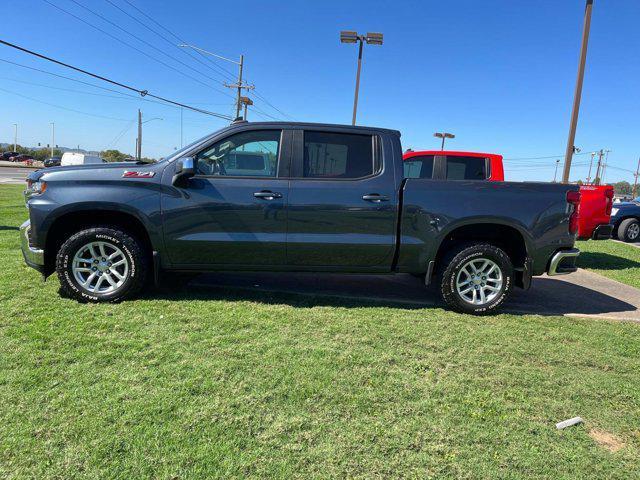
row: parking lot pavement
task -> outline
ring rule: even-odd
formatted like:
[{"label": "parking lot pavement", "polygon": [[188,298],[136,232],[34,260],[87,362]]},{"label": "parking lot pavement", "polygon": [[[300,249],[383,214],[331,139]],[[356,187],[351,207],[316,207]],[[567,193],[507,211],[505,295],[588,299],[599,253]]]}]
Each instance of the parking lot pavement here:
[{"label": "parking lot pavement", "polygon": [[24,184],[26,176],[34,169],[19,167],[8,167],[2,166],[0,169],[0,184]]},{"label": "parking lot pavement", "polygon": [[[201,275],[191,282],[193,286],[208,288],[228,287],[299,294],[340,297],[355,300],[371,300],[401,305],[424,306],[441,306],[437,292],[423,288],[420,280],[410,275],[347,275],[292,273],[210,273]],[[508,313],[521,313],[547,315],[561,315],[573,317],[589,317],[640,322],[640,290],[581,269],[571,275],[552,277],[536,277],[531,288],[526,292],[516,288],[504,311]]]},{"label": "parking lot pavement", "polygon": [[640,242],[631,243],[620,241],[622,240],[612,239],[612,241],[619,243],[620,243],[636,247],[636,248],[640,248]]}]

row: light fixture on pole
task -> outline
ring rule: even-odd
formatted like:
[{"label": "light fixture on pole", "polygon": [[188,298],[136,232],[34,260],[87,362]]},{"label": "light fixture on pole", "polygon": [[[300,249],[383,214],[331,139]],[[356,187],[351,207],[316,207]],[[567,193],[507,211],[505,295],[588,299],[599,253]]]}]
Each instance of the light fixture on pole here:
[{"label": "light fixture on pole", "polygon": [[355,125],[356,121],[357,106],[358,100],[360,78],[363,48],[364,42],[374,45],[383,45],[383,34],[376,32],[369,32],[365,35],[361,35],[354,31],[340,31],[340,39],[341,43],[359,43],[357,69],[355,90],[353,111],[352,120],[352,125]]},{"label": "light fixture on pole", "polygon": [[441,138],[442,140],[441,146],[441,150],[444,150],[445,140],[447,138],[453,139],[455,136],[454,134],[446,132],[436,132],[435,134],[434,132],[434,137]]}]

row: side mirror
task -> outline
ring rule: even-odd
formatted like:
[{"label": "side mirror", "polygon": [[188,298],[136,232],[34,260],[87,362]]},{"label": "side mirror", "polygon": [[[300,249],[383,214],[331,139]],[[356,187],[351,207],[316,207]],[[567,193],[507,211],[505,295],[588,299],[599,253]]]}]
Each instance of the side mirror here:
[{"label": "side mirror", "polygon": [[176,164],[176,170],[172,180],[172,185],[180,187],[186,187],[189,179],[195,175],[195,170],[194,161],[193,157],[185,157],[178,160]]}]

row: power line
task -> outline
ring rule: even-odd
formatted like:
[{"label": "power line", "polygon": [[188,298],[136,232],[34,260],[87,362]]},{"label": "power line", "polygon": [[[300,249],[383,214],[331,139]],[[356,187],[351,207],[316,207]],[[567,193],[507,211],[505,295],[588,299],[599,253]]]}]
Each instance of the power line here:
[{"label": "power line", "polygon": [[230,116],[208,111],[194,107],[156,95],[150,93],[146,90],[142,90],[90,72],[44,55],[5,41],[0,39],[0,43],[13,48],[37,57],[79,72],[109,83],[113,84],[134,92],[139,93],[142,97],[147,96],[171,104],[201,113],[228,120],[233,120]]},{"label": "power line", "polygon": [[48,0],[42,0],[46,3],[85,24],[97,30],[124,45],[155,61],[176,72],[208,88],[214,88],[197,78],[192,76],[153,56],[116,36],[97,26],[53,3]]},{"label": "power line", "polygon": [[84,115],[111,120],[122,121],[130,121],[126,119],[112,117],[96,114],[86,112],[73,109],[44,101],[2,88],[0,88],[0,92],[1,91],[27,99],[35,102],[40,103],[57,108],[65,110]]},{"label": "power line", "polygon": [[[141,25],[145,28],[164,40],[166,42],[207,68],[218,75],[221,75],[221,78],[225,78],[223,74],[226,74],[227,77],[233,78],[231,74],[214,63],[213,65],[217,67],[221,72],[213,69],[208,63],[204,62],[199,58],[195,56],[189,51],[187,51],[179,47],[165,36],[165,35],[152,28],[110,0],[104,0],[108,3],[121,12]],[[154,20],[132,4],[127,2],[131,6],[145,16],[156,23]],[[169,30],[163,27],[158,24],[163,29],[171,33]],[[179,41],[181,41],[177,36]]]},{"label": "power line", "polygon": [[[153,23],[161,29],[167,32],[180,42],[183,43],[188,43],[181,38],[170,30],[158,22],[149,15],[128,0],[124,0],[127,4]],[[215,67],[225,74],[229,76],[230,79],[235,79],[235,75],[224,68],[220,66],[205,55],[204,56],[201,52],[197,52],[200,56],[204,58]],[[171,41],[167,40],[168,42],[173,44]]]},{"label": "power line", "polygon": [[[101,19],[151,48],[186,67],[200,75],[204,76],[215,82],[217,80],[209,76],[204,74],[200,71],[185,63],[145,40],[134,34],[100,14],[92,10],[88,7],[80,3],[76,0],[70,0],[70,1]],[[226,95],[226,92],[213,88],[217,91]]]},{"label": "power line", "polygon": [[265,97],[256,92],[254,88],[254,95],[257,97],[269,106],[278,112],[285,117],[289,117],[288,118],[293,120],[294,118],[276,107],[268,101]]},{"label": "power line", "polygon": [[[548,159],[558,159],[556,158],[561,157],[565,154],[562,154],[558,155],[543,156],[533,157],[519,157],[507,158],[503,158],[504,161],[510,161],[527,160]],[[584,155],[592,153],[590,152],[581,152],[579,153],[574,154],[576,155]]]},{"label": "power line", "polygon": [[[205,64],[197,58],[191,55],[190,51],[187,51],[179,47],[169,40],[163,35],[145,24],[115,4],[114,4],[112,0],[104,0],[154,33],[162,38],[168,43],[174,46],[202,64]],[[163,30],[166,31],[183,44],[187,42],[159,23],[149,15],[133,4],[128,0],[124,0],[127,4],[151,21]],[[234,81],[236,76],[216,63],[209,57],[196,49],[196,53],[207,60],[214,66],[220,70],[228,77]],[[260,99],[269,106],[282,115],[291,119],[293,118],[275,106],[264,97],[254,90],[254,95]]]}]

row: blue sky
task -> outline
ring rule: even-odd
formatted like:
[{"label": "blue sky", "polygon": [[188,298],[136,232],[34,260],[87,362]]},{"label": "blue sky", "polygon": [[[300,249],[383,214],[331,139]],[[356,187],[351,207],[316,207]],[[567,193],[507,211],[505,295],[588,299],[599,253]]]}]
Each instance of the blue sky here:
[{"label": "blue sky", "polygon": [[[295,120],[341,123],[350,123],[357,46],[339,44],[340,29],[384,32],[384,46],[365,46],[358,123],[400,129],[404,148],[438,148],[433,132],[445,130],[457,134],[449,148],[500,153],[505,156],[509,180],[552,180],[556,158],[561,158],[565,148],[583,18],[584,0],[539,0],[532,2],[506,0],[394,1],[245,1],[237,2],[128,0],[137,7],[188,42],[227,57],[246,56],[245,76],[268,102]],[[0,38],[165,97],[229,115],[233,114],[233,93],[221,85],[228,78],[216,67],[205,67],[102,0],[3,0],[3,15],[15,28],[3,28]],[[56,122],[56,144],[93,149],[114,148],[134,152],[136,110],[141,107],[145,119],[163,118],[144,125],[144,154],[158,158],[180,147],[180,110],[116,94],[0,61],[0,142],[13,142],[13,123],[19,123],[19,143],[29,145],[50,143],[50,122]],[[604,148],[611,149],[606,181],[630,180],[639,155],[640,101],[639,87],[640,3],[636,0],[595,0],[581,112],[576,142],[583,152]],[[111,86],[0,45],[0,58],[107,87]],[[226,121],[184,111],[184,144],[225,125]],[[257,97],[255,106],[263,113],[251,111],[248,119],[287,118]],[[52,3],[171,66],[174,70],[53,7]],[[577,156],[571,179],[586,178],[589,154]],[[123,0],[109,0],[153,28],[158,29]],[[82,8],[82,4],[155,47],[150,47]],[[236,65],[217,61],[217,65],[235,75]],[[175,58],[189,65],[191,70],[176,62]]]}]

